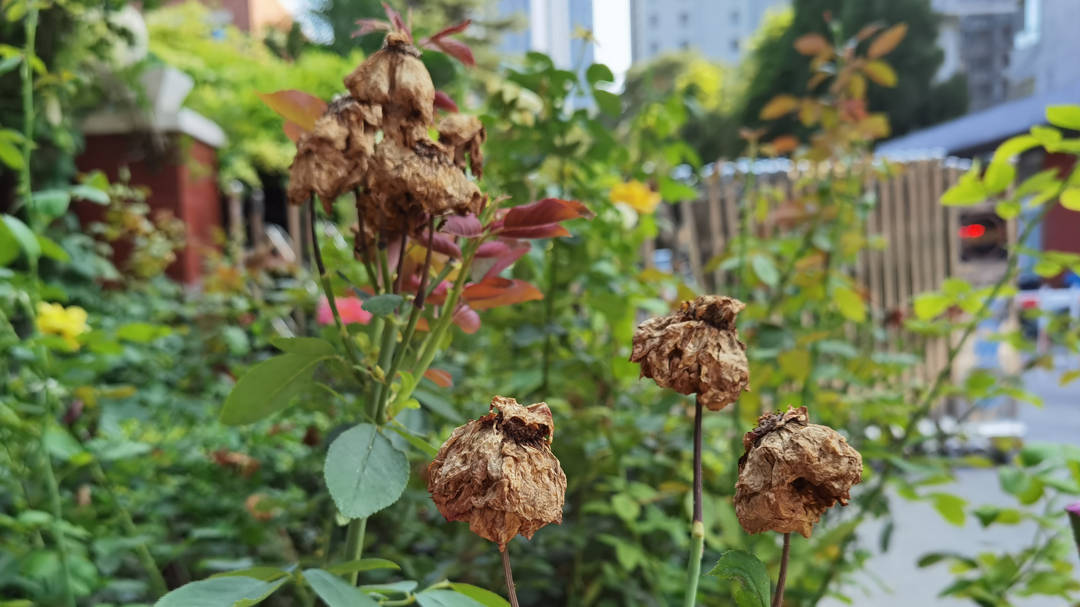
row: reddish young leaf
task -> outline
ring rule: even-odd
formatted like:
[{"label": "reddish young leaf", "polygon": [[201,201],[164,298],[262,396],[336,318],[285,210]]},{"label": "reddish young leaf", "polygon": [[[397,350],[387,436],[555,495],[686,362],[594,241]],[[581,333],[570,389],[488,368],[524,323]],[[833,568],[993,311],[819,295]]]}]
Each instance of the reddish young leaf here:
[{"label": "reddish young leaf", "polygon": [[481,322],[478,313],[467,305],[461,305],[455,312],[453,318],[453,322],[463,330],[467,334],[471,334],[475,333],[479,330]]},{"label": "reddish young leaf", "polygon": [[378,19],[360,19],[355,22],[360,27],[350,35],[355,38],[377,31],[389,31],[393,28],[389,22]]},{"label": "reddish young leaf", "polygon": [[388,19],[397,31],[403,32],[408,35],[411,40],[412,37],[410,27],[396,10],[390,7],[388,3],[384,2],[382,4]]},{"label": "reddish young leaf", "polygon": [[471,50],[468,45],[460,41],[449,38],[432,39],[426,46],[428,48],[434,48],[443,52],[455,58],[467,66],[471,67],[475,66],[475,59]]},{"label": "reddish young leaf", "polygon": [[313,129],[315,121],[325,112],[327,105],[324,101],[307,93],[296,90],[285,90],[272,93],[256,93],[268,106],[288,121],[292,122],[307,132]]},{"label": "reddish young leaf", "polygon": [[552,223],[514,228],[503,228],[497,231],[502,236],[510,238],[538,239],[543,238],[561,237],[570,236],[570,232],[565,228],[557,223]]},{"label": "reddish young leaf", "polygon": [[575,218],[584,217],[590,218],[594,215],[585,205],[578,201],[553,198],[546,198],[534,202],[510,208],[503,219],[503,228],[510,228],[529,227],[555,223]]},{"label": "reddish young leaf", "polygon": [[424,373],[423,377],[427,378],[438,386],[444,388],[449,388],[453,386],[453,382],[451,374],[444,370],[430,368]]},{"label": "reddish young leaf", "polygon": [[471,213],[466,215],[450,215],[443,224],[441,231],[448,234],[469,238],[482,235],[483,230],[483,226],[477,217]]},{"label": "reddish young leaf", "polygon": [[528,252],[531,248],[531,243],[507,239],[501,239],[484,243],[478,248],[472,269],[472,277],[477,278],[484,278],[497,275],[505,269],[509,267]]},{"label": "reddish young leaf", "polygon": [[413,240],[426,249],[430,238],[432,251],[444,254],[456,259],[461,258],[462,254],[461,250],[451,237],[441,233],[436,232],[432,239],[427,231],[418,239]]},{"label": "reddish young leaf", "polygon": [[497,277],[489,277],[478,283],[471,284],[465,287],[463,296],[472,309],[481,310],[528,301],[542,299],[543,295],[536,287],[529,283],[520,280]]},{"label": "reddish young leaf", "polygon": [[452,98],[444,92],[440,91],[435,91],[434,105],[436,109],[443,109],[455,113],[459,112],[459,108]]},{"label": "reddish young leaf", "polygon": [[299,140],[300,136],[307,132],[301,127],[294,122],[287,120],[283,124],[283,130],[288,138],[295,143]]},{"label": "reddish young leaf", "polygon": [[434,34],[426,38],[422,43],[423,44],[448,36],[463,32],[471,23],[471,19],[466,19],[466,20],[445,28]]}]

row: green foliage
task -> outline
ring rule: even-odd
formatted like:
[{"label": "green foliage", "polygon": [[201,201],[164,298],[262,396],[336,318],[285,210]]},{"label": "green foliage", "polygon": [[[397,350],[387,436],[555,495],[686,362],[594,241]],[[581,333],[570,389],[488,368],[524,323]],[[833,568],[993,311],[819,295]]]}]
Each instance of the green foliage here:
[{"label": "green foliage", "polygon": [[349,518],[365,518],[396,502],[405,488],[409,475],[408,461],[404,453],[396,447],[371,424],[360,424],[340,434],[331,444],[326,455],[325,472],[326,485],[339,511]]},{"label": "green foliage", "polygon": [[738,550],[732,550],[724,553],[709,574],[734,582],[737,588],[734,592],[736,603],[739,607],[768,607],[770,603],[770,584],[769,577],[764,564],[752,554]]}]

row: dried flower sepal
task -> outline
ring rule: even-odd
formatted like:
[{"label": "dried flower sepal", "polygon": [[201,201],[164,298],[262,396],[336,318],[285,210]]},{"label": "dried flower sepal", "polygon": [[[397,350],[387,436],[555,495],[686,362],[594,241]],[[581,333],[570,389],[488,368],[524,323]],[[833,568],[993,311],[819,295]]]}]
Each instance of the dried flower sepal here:
[{"label": "dried flower sepal", "polygon": [[749,389],[749,369],[744,344],[739,340],[734,321],[736,316],[746,305],[740,301],[726,296],[706,295],[683,303],[678,311],[668,315],[649,319],[640,324],[635,332],[630,360],[641,364],[641,375],[652,378],[658,385],[672,389],[683,394],[697,393],[703,405],[712,410],[719,410],[736,400],[743,391]]},{"label": "dried flower sepal", "polygon": [[566,477],[550,448],[553,432],[553,418],[545,402],[522,406],[511,398],[496,396],[492,401],[489,414],[456,428],[441,448],[428,469],[428,489],[438,509],[448,521],[467,521],[474,533],[496,543],[502,551],[516,534],[530,539],[539,528],[550,523],[561,523],[566,486]]},{"label": "dried flower sepal", "polygon": [[797,532],[809,538],[813,528],[825,511],[837,503],[845,506],[850,498],[850,488],[861,481],[862,456],[836,431],[826,426],[809,423],[806,406],[781,413],[763,415],[759,418],[757,427],[744,435],[744,455],[739,461],[739,473],[734,501],[737,516],[742,527],[750,534],[766,531],[781,533]]}]

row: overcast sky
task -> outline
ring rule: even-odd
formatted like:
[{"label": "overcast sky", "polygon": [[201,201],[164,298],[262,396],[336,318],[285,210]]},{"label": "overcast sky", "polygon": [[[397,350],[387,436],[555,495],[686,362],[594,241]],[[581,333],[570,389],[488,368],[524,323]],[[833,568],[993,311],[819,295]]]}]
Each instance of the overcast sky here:
[{"label": "overcast sky", "polygon": [[[608,65],[616,75],[621,75],[630,67],[631,58],[629,0],[593,0],[594,11],[593,15],[594,33],[597,40],[597,47],[595,51],[595,61]],[[308,6],[311,0],[278,0],[285,8],[296,14]]]}]

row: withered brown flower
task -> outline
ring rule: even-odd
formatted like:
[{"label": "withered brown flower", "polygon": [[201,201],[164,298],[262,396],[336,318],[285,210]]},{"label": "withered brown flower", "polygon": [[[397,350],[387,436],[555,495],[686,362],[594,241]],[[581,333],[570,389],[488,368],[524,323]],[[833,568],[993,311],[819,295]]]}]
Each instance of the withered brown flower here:
[{"label": "withered brown flower", "polygon": [[739,340],[734,318],[746,305],[740,301],[726,296],[706,295],[683,303],[678,311],[668,315],[649,319],[639,325],[634,334],[630,360],[641,364],[641,375],[652,378],[657,384],[684,394],[697,393],[702,404],[712,410],[720,410],[737,399],[743,390],[749,390],[749,371],[744,344]]},{"label": "withered brown flower", "polygon": [[553,431],[553,418],[545,402],[522,406],[512,398],[494,396],[489,414],[456,428],[428,467],[428,489],[438,509],[448,521],[468,521],[472,532],[498,544],[502,552],[517,533],[529,539],[541,527],[550,523],[561,523],[566,486],[566,477],[550,448]]},{"label": "withered brown flower", "polygon": [[806,406],[780,413],[763,415],[759,418],[757,427],[743,436],[745,453],[739,461],[739,472],[734,499],[736,513],[742,527],[750,534],[771,530],[780,533],[797,532],[808,538],[811,534],[813,526],[828,509],[837,503],[845,506],[850,498],[850,488],[861,481],[862,461],[860,453],[848,444],[845,438],[827,426],[809,423]]},{"label": "withered brown flower", "polygon": [[387,36],[382,49],[368,58],[344,79],[350,94],[331,103],[312,131],[301,136],[291,170],[288,197],[292,204],[304,204],[314,193],[328,206],[336,197],[351,191],[357,191],[357,209],[365,234],[378,235],[384,243],[401,234],[417,235],[432,218],[449,214],[478,214],[487,200],[465,172],[465,153],[469,154],[472,173],[480,177],[482,158],[479,148],[485,137],[482,125],[473,117],[447,117],[440,125],[440,141],[433,141],[427,133],[434,125],[434,88],[429,74],[419,58],[420,53],[403,33],[393,32]]}]

